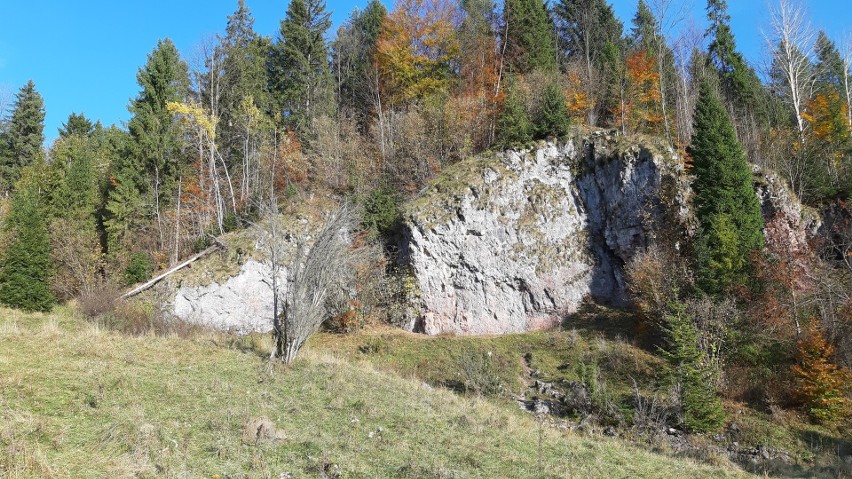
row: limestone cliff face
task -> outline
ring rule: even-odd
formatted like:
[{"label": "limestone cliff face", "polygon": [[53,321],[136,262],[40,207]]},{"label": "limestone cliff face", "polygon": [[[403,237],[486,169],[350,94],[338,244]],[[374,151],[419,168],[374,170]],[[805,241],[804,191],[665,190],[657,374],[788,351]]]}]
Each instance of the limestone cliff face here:
[{"label": "limestone cliff face", "polygon": [[600,133],[561,144],[548,143],[527,151],[511,151],[489,158],[463,161],[444,172],[407,210],[402,255],[408,261],[416,282],[415,306],[409,328],[431,334],[498,334],[544,328],[554,325],[563,313],[576,310],[587,297],[618,305],[626,303],[622,268],[635,252],[648,244],[659,225],[665,222],[681,223],[686,230],[688,190],[677,157],[656,143],[628,145],[619,138]]},{"label": "limestone cliff face", "polygon": [[[550,327],[589,298],[615,305],[626,305],[623,265],[661,234],[685,239],[692,232],[689,178],[677,156],[659,140],[595,133],[563,143],[541,143],[534,148],[468,159],[445,170],[405,209],[400,255],[412,273],[407,329],[432,334],[502,334]],[[237,332],[268,331],[271,327],[271,276],[262,246],[248,230],[242,237],[227,238],[228,251],[207,259],[167,280],[160,292],[165,309],[181,319]],[[809,255],[809,239],[819,228],[818,216],[807,211],[777,177],[755,169],[755,186],[767,223],[767,248],[775,254]],[[291,237],[311,227],[307,218],[294,218]]]},{"label": "limestone cliff face", "polygon": [[[202,285],[182,284],[178,286],[171,304],[172,312],[175,316],[187,321],[221,330],[243,333],[270,331],[273,317],[272,296],[272,273],[270,265],[253,260],[249,260],[242,264],[239,271],[234,275],[220,281]],[[286,270],[279,273],[280,283],[286,287]]]}]

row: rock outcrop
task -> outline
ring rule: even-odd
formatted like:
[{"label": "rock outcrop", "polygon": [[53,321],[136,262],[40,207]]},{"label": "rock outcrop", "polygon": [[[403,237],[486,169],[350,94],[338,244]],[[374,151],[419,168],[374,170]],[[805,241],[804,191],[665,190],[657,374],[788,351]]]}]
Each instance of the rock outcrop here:
[{"label": "rock outcrop", "polygon": [[621,306],[626,301],[622,268],[635,252],[648,244],[660,224],[675,222],[687,226],[687,191],[681,164],[673,153],[655,143],[628,145],[622,138],[598,133],[563,144],[546,143],[539,148],[465,161],[448,169],[407,209],[402,253],[416,281],[415,306],[408,328],[430,334],[497,334],[547,328],[558,322],[562,314],[576,310],[587,297]]},{"label": "rock outcrop", "polygon": [[[622,267],[660,234],[684,239],[695,231],[689,207],[691,191],[687,172],[675,153],[658,141],[597,132],[562,144],[547,143],[531,150],[505,152],[488,158],[467,160],[446,170],[407,210],[402,252],[414,278],[414,306],[407,328],[429,334],[500,334],[545,328],[556,324],[564,314],[574,312],[587,298],[618,306],[627,303]],[[780,178],[755,168],[755,192],[759,196],[767,224],[765,231],[769,252],[807,258],[810,253],[809,240],[819,227],[819,217],[803,207]]]},{"label": "rock outcrop", "polygon": [[[213,282],[203,285],[182,285],[178,287],[172,302],[172,313],[183,320],[217,329],[242,333],[271,331],[272,317],[272,273],[268,264],[249,259],[242,265],[238,273],[220,282]],[[286,285],[286,271],[278,275],[282,285]]]},{"label": "rock outcrop", "polygon": [[[411,279],[405,282],[411,304],[404,328],[430,334],[499,334],[549,328],[590,299],[622,307],[627,302],[623,273],[624,264],[663,233],[669,238],[687,238],[692,232],[689,177],[677,155],[658,140],[597,132],[561,144],[541,143],[536,148],[468,159],[444,170],[405,210],[399,257],[410,267]],[[159,289],[165,309],[181,319],[235,332],[269,331],[271,327],[271,275],[258,235],[247,231],[242,242],[228,238],[229,250],[201,261],[190,270],[176,274]],[[809,254],[809,241],[819,228],[818,216],[803,208],[780,179],[755,169],[755,186],[767,223],[767,248],[776,254],[788,252],[803,258]],[[288,229],[292,238],[311,228],[308,219],[296,216]]]}]

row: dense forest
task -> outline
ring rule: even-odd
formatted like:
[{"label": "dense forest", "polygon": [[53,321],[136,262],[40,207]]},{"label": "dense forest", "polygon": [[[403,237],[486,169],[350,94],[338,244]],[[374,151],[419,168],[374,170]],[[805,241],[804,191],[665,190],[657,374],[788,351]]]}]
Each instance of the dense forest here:
[{"label": "dense forest", "polygon": [[[605,0],[397,0],[390,10],[377,0],[352,13],[335,33],[324,0],[291,0],[274,39],[256,34],[251,10],[240,0],[222,35],[202,45],[203,57],[191,67],[168,38],[158,41],[137,73],[139,91],[128,107],[131,117],[127,125],[106,127],[82,114],[71,114],[48,150],[44,150],[44,103],[33,81],[22,86],[0,121],[0,186],[4,195],[0,302],[28,311],[48,311],[58,302],[115,291],[142,281],[210,245],[218,236],[253,223],[270,209],[320,195],[361,204],[364,227],[376,241],[393,234],[398,207],[444,168],[472,155],[529,145],[536,140],[565,137],[575,128],[603,128],[619,135],[645,135],[664,138],[692,176],[697,227],[690,241],[664,235],[626,268],[645,340],[659,347],[678,375],[685,428],[695,431],[714,430],[724,423],[720,397],[776,407],[802,407],[814,420],[831,424],[849,415],[849,369],[852,365],[852,217],[847,202],[852,191],[852,44],[812,29],[802,7],[790,0],[778,0],[771,6],[768,42],[772,63],[760,68],[749,63],[738,49],[725,0],[707,0],[705,31],[679,27],[673,0],[639,0],[635,17],[625,26]],[[822,240],[805,251],[792,250],[783,236],[773,236],[773,220],[764,220],[752,186],[753,167],[779,174],[796,197],[823,217]]]}]

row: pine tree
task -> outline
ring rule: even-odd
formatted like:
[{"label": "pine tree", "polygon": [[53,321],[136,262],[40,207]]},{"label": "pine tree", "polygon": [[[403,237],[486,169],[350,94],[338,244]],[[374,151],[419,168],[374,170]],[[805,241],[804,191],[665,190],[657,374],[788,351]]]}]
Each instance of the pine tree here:
[{"label": "pine tree", "polygon": [[35,88],[34,82],[30,80],[17,94],[8,128],[7,136],[8,146],[6,155],[0,158],[0,188],[6,191],[10,191],[21,176],[22,169],[43,157],[42,145],[44,141],[43,131],[45,114],[43,98]]},{"label": "pine tree", "polygon": [[570,114],[567,107],[565,95],[557,83],[553,82],[546,88],[544,93],[541,111],[536,126],[536,132],[540,138],[549,138],[554,137],[558,139],[568,134],[570,125]]},{"label": "pine tree", "polygon": [[763,247],[763,221],[759,201],[753,189],[751,170],[742,147],[738,141],[728,114],[707,81],[701,83],[694,119],[694,133],[692,143],[688,151],[694,163],[694,175],[695,209],[699,223],[697,268],[699,285],[705,292],[713,294],[721,293],[731,286],[743,283],[747,278],[749,256]]},{"label": "pine tree", "polygon": [[325,0],[291,0],[285,18],[281,23],[278,39],[272,50],[269,62],[271,89],[275,102],[287,125],[302,133],[306,133],[314,118],[333,113],[333,84],[329,70],[329,53],[325,38],[327,32],[331,25],[330,13],[326,11]]},{"label": "pine tree", "polygon": [[515,148],[522,147],[529,143],[532,139],[533,128],[523,104],[518,96],[516,89],[512,86],[508,90],[503,109],[498,119],[496,126],[496,138],[499,145],[504,148]]},{"label": "pine tree", "polygon": [[670,306],[671,312],[665,316],[662,329],[665,335],[666,348],[660,351],[669,364],[671,380],[679,389],[683,425],[689,432],[707,432],[716,430],[724,423],[725,415],[718,393],[714,385],[717,381],[719,372],[714,369],[699,347],[699,333],[691,316],[687,314],[684,304],[677,303]]},{"label": "pine tree", "polygon": [[554,25],[550,17],[546,4],[541,0],[505,0],[503,15],[506,35],[505,53],[509,71],[518,74],[524,74],[537,70],[551,71],[556,69],[557,62]]},{"label": "pine tree", "polygon": [[9,213],[5,220],[4,227],[10,238],[0,266],[0,301],[7,306],[28,311],[49,311],[55,303],[55,298],[50,288],[50,280],[52,271],[51,256],[51,246],[45,211],[45,200],[42,191],[44,181],[43,174],[46,168],[43,159],[38,159],[24,170],[13,195]]}]

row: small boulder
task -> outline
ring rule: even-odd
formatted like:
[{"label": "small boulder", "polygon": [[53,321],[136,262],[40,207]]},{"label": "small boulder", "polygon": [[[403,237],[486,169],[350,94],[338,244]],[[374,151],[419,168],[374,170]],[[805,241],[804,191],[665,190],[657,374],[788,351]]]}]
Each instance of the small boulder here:
[{"label": "small boulder", "polygon": [[283,440],[287,437],[281,431],[277,431],[273,422],[265,417],[250,418],[244,426],[242,439],[245,444],[257,444],[264,441],[278,441]]}]

